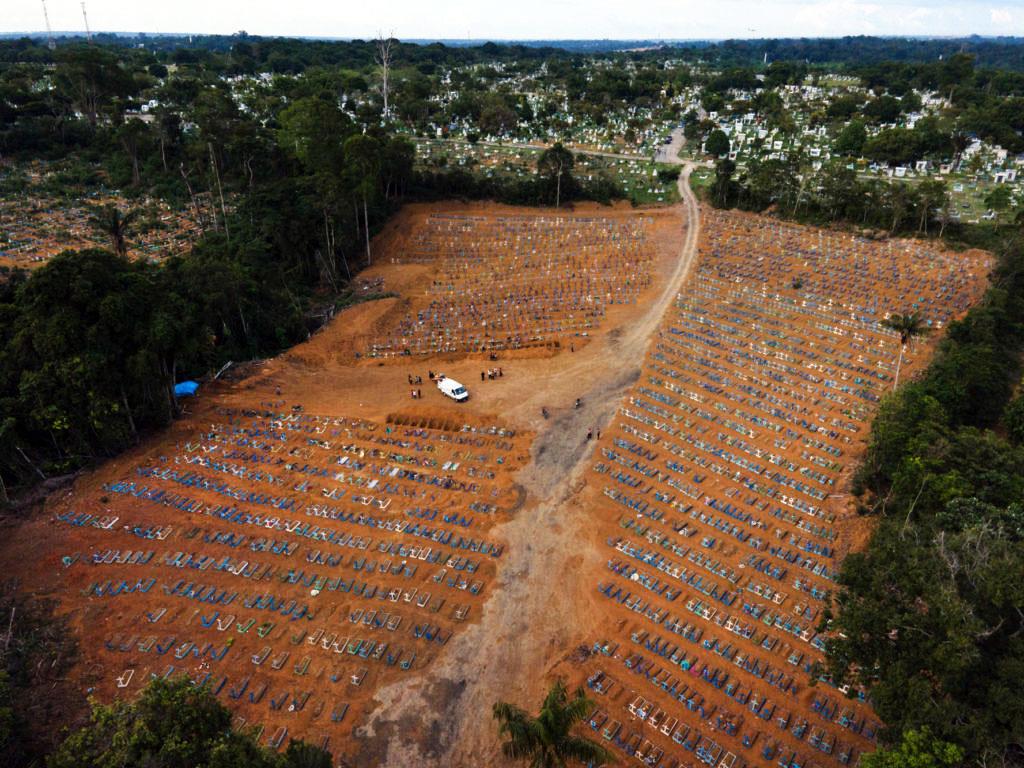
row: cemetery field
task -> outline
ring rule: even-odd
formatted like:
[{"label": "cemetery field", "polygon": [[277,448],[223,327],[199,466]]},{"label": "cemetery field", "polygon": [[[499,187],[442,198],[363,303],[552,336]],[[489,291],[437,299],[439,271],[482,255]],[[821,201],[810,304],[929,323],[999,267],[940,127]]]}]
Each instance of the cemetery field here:
[{"label": "cemetery field", "polygon": [[7,193],[0,197],[0,268],[36,269],[62,251],[97,247],[111,249],[110,239],[89,222],[95,208],[113,205],[124,214],[132,210],[137,211],[127,235],[128,257],[134,259],[162,259],[189,250],[203,229],[212,225],[214,215],[209,199],[200,200],[200,208],[172,206],[161,200],[132,201],[115,191],[98,191],[70,197],[56,197],[39,190],[29,190],[23,193]]},{"label": "cemetery field", "polygon": [[[590,594],[581,598],[580,613],[602,615],[589,634],[577,634],[579,652],[555,666],[555,671],[588,688],[599,704],[588,721],[596,736],[624,757],[659,765],[761,765],[781,760],[802,765],[853,765],[861,753],[875,749],[880,725],[860,692],[819,678],[825,639],[819,624],[843,556],[863,545],[871,529],[853,510],[848,486],[880,399],[895,383],[923,369],[943,328],[979,298],[992,262],[985,253],[952,254],[910,240],[874,243],[743,214],[704,211],[698,268],[667,314],[646,355],[642,373],[594,451],[581,503],[589,512],[583,547],[599,551],[579,577],[590,581]],[[927,341],[911,341],[901,358],[898,337],[877,323],[891,311],[920,311],[935,331]]]},{"label": "cemetery field", "polygon": [[[0,564],[35,592],[53,597],[81,640],[75,682],[102,700],[135,695],[151,676],[185,674],[208,685],[263,742],[279,747],[295,736],[326,746],[349,765],[498,765],[491,705],[499,698],[533,710],[554,675],[585,686],[596,702],[588,735],[605,743],[625,765],[761,765],[788,755],[801,766],[851,765],[874,744],[879,726],[867,702],[816,677],[824,639],[816,630],[843,556],[863,544],[869,531],[852,511],[848,484],[881,396],[926,365],[947,324],[980,298],[992,261],[985,253],[953,254],[919,241],[875,242],[750,215],[697,209],[685,172],[673,207],[582,206],[561,210],[450,203],[406,206],[373,243],[373,263],[359,280],[385,297],[346,308],[307,342],[272,360],[253,362],[203,386],[173,427],[56,493],[0,547]],[[889,313],[919,311],[936,332],[900,351],[898,337],[879,324]],[[469,389],[466,403],[445,398],[431,379],[442,373]]]},{"label": "cemetery field", "polygon": [[[978,181],[966,178],[954,180],[950,186],[950,197],[953,211],[959,216],[959,220],[965,223],[976,223],[982,221],[993,221],[1004,224],[1013,222],[1020,209],[1021,201],[1019,188],[1013,188],[984,181]],[[989,203],[992,194],[1001,188],[1007,202],[1006,208],[992,208]]]},{"label": "cemetery field", "polygon": [[[528,464],[544,406],[560,419],[583,391],[577,369],[614,370],[614,347],[661,286],[675,258],[684,221],[681,210],[586,206],[563,212],[455,205],[411,206],[396,217],[374,245],[376,263],[360,279],[399,296],[362,303],[342,312],[309,342],[276,359],[244,367],[230,379],[206,385],[172,429],[78,480],[73,489],[54,498],[4,546],[0,561],[22,574],[25,588],[55,597],[80,640],[82,656],[75,682],[104,700],[135,695],[152,675],[185,674],[208,685],[264,743],[285,744],[293,736],[328,745],[339,757],[357,760],[380,691],[416,681],[483,612],[488,597],[500,589],[514,539],[502,529],[532,503],[518,473]],[[464,328],[463,345],[394,358],[367,354],[438,296],[464,300],[447,324],[439,319],[417,338],[431,340],[448,327]],[[471,388],[467,404],[445,399],[429,377],[440,370]],[[508,317],[471,297],[494,294],[516,302],[531,294],[530,311]],[[476,346],[471,320],[502,322],[502,345]],[[528,280],[543,261],[550,262],[542,282]],[[488,242],[507,229],[506,249]],[[456,292],[438,287],[460,280]]]},{"label": "cemetery field", "polygon": [[[438,169],[459,167],[488,177],[527,178],[533,177],[543,146],[531,144],[497,144],[484,142],[472,143],[467,141],[416,139],[416,163],[419,168]],[[678,190],[673,182],[663,183],[657,176],[657,167],[647,156],[622,152],[619,147],[604,148],[591,145],[568,145],[576,151],[573,175],[581,182],[591,181],[602,175],[609,177],[621,187],[626,197],[635,204],[671,204],[679,201]]]}]

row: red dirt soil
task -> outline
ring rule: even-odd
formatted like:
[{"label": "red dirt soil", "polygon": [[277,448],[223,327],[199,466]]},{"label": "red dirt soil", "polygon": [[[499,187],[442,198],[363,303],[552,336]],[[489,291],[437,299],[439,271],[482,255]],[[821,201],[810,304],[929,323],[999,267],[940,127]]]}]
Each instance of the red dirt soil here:
[{"label": "red dirt soil", "polygon": [[[590,685],[599,706],[595,738],[617,721],[609,746],[640,747],[648,765],[699,765],[702,747],[714,762],[766,764],[785,749],[827,767],[847,744],[855,755],[872,747],[858,723],[873,721],[869,708],[823,683],[811,689],[808,664],[820,658],[813,629],[842,556],[865,541],[870,529],[850,510],[848,475],[860,456],[876,398],[892,385],[899,341],[875,321],[916,301],[926,317],[947,322],[979,297],[991,261],[983,253],[946,254],[901,241],[879,244],[749,216],[704,211],[698,267],[680,292],[699,232],[696,205],[689,197],[671,209],[582,206],[560,216],[494,205],[409,205],[373,244],[375,264],[360,277],[399,295],[346,309],[306,343],[205,388],[174,427],[83,477],[6,535],[0,564],[33,591],[56,597],[82,641],[76,680],[102,700],[135,695],[151,674],[185,673],[213,684],[221,700],[267,744],[298,737],[329,746],[341,762],[359,765],[495,765],[497,735],[488,710],[497,697],[533,709],[554,674]],[[536,337],[540,314],[551,318],[542,345],[487,344],[468,354],[465,332],[451,354],[367,357],[367,352],[435,300],[438,281],[463,279],[450,268],[500,230],[511,219],[546,258],[614,284],[627,274],[646,275],[634,302],[593,305],[588,283],[558,277],[565,293],[543,298],[542,311],[515,320]],[[474,281],[494,280],[493,294],[515,292],[527,275],[500,265],[525,244],[479,252]],[[443,398],[427,374],[440,371],[466,384],[472,397],[461,405]],[[900,380],[926,365],[939,332],[905,350]],[[480,218],[475,230],[438,236],[439,215]],[[573,251],[566,227],[606,246]],[[623,250],[608,236],[640,231],[639,248]],[[587,295],[588,327],[566,322]],[[427,242],[438,244],[437,258],[408,263]],[[836,743],[829,756],[807,742],[812,736]],[[686,671],[664,651],[672,645],[691,662]],[[823,718],[812,705],[825,696],[836,709]],[[687,625],[702,633],[695,643],[678,632]],[[682,744],[699,729],[703,743]],[[464,300],[465,285],[445,300]],[[848,708],[853,729],[838,722]]]}]

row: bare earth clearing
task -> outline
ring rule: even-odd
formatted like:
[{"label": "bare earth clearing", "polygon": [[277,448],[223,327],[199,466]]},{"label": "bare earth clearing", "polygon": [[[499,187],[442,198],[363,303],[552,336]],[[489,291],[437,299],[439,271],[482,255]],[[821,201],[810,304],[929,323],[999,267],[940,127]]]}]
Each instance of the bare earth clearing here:
[{"label": "bare earth clearing", "polygon": [[[683,204],[662,210],[581,205],[571,211],[527,211],[495,205],[412,205],[398,214],[374,244],[375,264],[359,277],[367,286],[396,295],[347,309],[305,344],[202,389],[187,415],[165,433],[85,476],[25,522],[8,524],[0,564],[35,592],[55,597],[81,639],[82,659],[74,679],[102,699],[134,695],[151,675],[185,674],[208,685],[262,741],[278,747],[293,737],[324,744],[349,766],[498,765],[491,706],[499,698],[532,709],[555,674],[590,686],[599,706],[590,725],[625,762],[659,766],[765,764],[787,748],[801,766],[840,764],[870,747],[870,709],[856,701],[823,713],[808,682],[820,649],[811,629],[838,563],[868,532],[848,510],[847,484],[879,397],[891,385],[898,347],[876,321],[910,301],[942,325],[979,297],[990,260],[979,254],[946,254],[900,241],[881,245],[740,214],[700,213],[687,183],[690,166],[679,181]],[[468,386],[472,399],[460,405],[441,397],[427,373],[440,371]],[[924,366],[940,333],[906,349],[901,378]]]},{"label": "bare earth clearing", "polygon": [[[379,691],[380,706],[371,716],[359,764],[405,765],[426,764],[472,765],[494,760],[496,737],[488,712],[496,700],[511,700],[526,707],[540,695],[546,682],[543,673],[584,635],[587,617],[578,613],[576,586],[558,582],[578,568],[581,559],[599,554],[582,552],[576,543],[586,514],[574,498],[593,446],[583,439],[588,429],[606,427],[628,387],[637,380],[648,341],[687,276],[695,258],[699,231],[698,208],[687,182],[689,168],[679,182],[688,216],[680,254],[659,295],[629,329],[608,339],[615,362],[595,377],[595,362],[581,353],[569,366],[552,374],[539,389],[546,396],[552,391],[576,391],[584,404],[538,426],[530,463],[516,478],[527,495],[527,505],[499,529],[510,549],[496,593],[485,606],[482,620],[452,642],[439,662],[410,685],[406,680]],[[530,403],[536,412],[542,403],[534,401]]]}]

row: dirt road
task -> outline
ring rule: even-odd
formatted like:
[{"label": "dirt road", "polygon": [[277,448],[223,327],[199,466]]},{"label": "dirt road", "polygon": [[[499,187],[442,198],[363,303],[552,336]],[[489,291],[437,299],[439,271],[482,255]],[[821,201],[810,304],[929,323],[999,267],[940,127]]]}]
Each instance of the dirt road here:
[{"label": "dirt road", "polygon": [[454,636],[434,665],[415,678],[381,689],[367,726],[358,734],[361,750],[354,760],[355,765],[411,766],[416,765],[474,766],[493,763],[498,737],[489,710],[499,698],[533,708],[545,683],[544,672],[587,635],[586,617],[573,610],[579,594],[590,585],[574,583],[572,575],[589,556],[575,541],[587,520],[575,497],[593,445],[583,439],[588,429],[607,426],[627,388],[638,378],[648,342],[686,279],[696,258],[699,232],[699,209],[688,183],[691,166],[685,165],[678,182],[687,220],[680,256],[663,290],[638,321],[612,339],[617,367],[596,376],[592,363],[582,360],[553,374],[561,387],[575,382],[584,404],[578,409],[568,409],[544,424],[533,446],[532,462],[518,476],[526,500],[508,522],[495,531],[509,542],[497,581],[477,623]]}]

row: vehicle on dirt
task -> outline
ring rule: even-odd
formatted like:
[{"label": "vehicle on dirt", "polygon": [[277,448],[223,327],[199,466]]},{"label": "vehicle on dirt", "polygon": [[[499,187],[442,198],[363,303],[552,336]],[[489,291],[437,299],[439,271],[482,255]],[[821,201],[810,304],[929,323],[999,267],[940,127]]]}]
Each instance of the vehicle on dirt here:
[{"label": "vehicle on dirt", "polygon": [[445,395],[456,401],[465,401],[470,397],[467,389],[462,384],[455,380],[441,375],[437,381],[437,388]]}]

